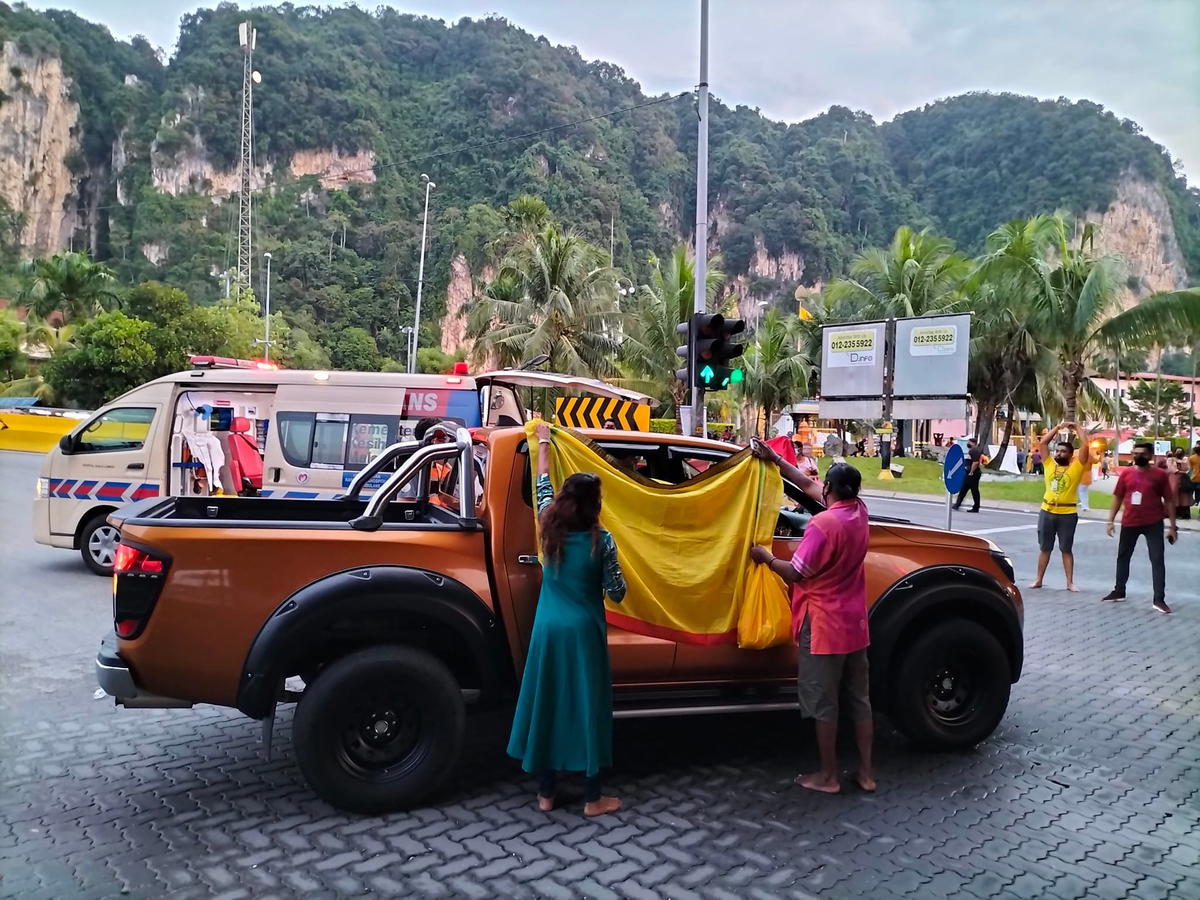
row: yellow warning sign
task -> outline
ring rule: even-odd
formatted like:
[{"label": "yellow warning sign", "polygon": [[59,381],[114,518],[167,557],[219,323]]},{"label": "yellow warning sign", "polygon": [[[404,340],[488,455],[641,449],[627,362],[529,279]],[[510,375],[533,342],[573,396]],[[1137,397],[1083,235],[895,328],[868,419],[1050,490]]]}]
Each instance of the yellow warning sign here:
[{"label": "yellow warning sign", "polygon": [[650,409],[648,405],[620,399],[594,396],[560,398],[556,400],[556,419],[559,424],[568,427],[602,429],[606,421],[612,420],[618,430],[649,432],[650,428]]}]

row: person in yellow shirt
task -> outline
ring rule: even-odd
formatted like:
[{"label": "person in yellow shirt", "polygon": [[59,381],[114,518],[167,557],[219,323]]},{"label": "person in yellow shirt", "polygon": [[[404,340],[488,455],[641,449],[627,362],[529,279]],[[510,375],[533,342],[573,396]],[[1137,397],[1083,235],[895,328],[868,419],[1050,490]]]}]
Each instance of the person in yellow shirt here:
[{"label": "person in yellow shirt", "polygon": [[1078,426],[1073,422],[1067,422],[1048,431],[1040,439],[1040,452],[1046,461],[1044,475],[1046,485],[1038,521],[1039,555],[1036,579],[1028,586],[1034,589],[1043,587],[1043,580],[1056,540],[1062,557],[1068,591],[1079,591],[1073,580],[1073,541],[1078,519],[1078,490],[1085,471],[1091,468],[1090,445],[1081,435],[1079,451],[1075,451],[1072,441],[1068,439],[1056,441],[1052,457],[1049,449],[1056,435],[1064,429],[1078,433]]}]

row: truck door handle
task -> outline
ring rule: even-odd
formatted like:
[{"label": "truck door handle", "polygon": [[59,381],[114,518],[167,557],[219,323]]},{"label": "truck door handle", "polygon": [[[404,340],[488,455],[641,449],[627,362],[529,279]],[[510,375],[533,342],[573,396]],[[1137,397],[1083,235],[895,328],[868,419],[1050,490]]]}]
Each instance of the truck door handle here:
[{"label": "truck door handle", "polygon": [[139,462],[135,463],[132,463],[127,466],[127,470],[144,470],[146,464]]},{"label": "truck door handle", "polygon": [[522,565],[539,566],[540,562],[536,555],[526,554],[522,554],[517,557],[517,562]]},{"label": "truck door handle", "polygon": [[273,483],[279,483],[281,476],[281,467],[273,467],[272,469],[273,475],[272,479]]}]

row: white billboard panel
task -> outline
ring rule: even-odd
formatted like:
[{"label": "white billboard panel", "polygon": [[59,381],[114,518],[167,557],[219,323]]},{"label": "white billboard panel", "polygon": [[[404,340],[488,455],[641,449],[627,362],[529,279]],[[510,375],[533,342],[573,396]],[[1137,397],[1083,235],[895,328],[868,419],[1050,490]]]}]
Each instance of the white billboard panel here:
[{"label": "white billboard panel", "polygon": [[821,398],[851,398],[880,397],[883,392],[885,353],[885,322],[866,322],[824,327],[822,333]]},{"label": "white billboard panel", "polygon": [[895,373],[893,383],[893,397],[966,396],[969,358],[970,314],[898,318],[895,323]]}]

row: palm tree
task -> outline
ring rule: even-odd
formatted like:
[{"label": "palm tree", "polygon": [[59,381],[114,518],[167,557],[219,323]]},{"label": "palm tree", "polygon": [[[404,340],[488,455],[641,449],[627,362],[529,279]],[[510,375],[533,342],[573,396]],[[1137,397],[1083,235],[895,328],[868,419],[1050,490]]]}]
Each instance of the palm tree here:
[{"label": "palm tree", "polygon": [[[665,262],[652,255],[649,260],[651,268],[649,283],[639,288],[636,307],[631,318],[629,332],[621,343],[622,360],[640,381],[639,389],[669,393],[677,411],[685,404],[688,386],[673,374],[684,365],[676,350],[685,340],[676,331],[677,326],[689,320],[694,308],[695,272],[693,255],[687,244],[677,244]],[[718,268],[719,260],[710,260],[706,273],[707,309],[714,309],[719,289],[725,278]],[[680,433],[680,420],[676,415],[676,433]]]},{"label": "palm tree", "polygon": [[510,234],[520,237],[539,232],[553,223],[553,217],[546,203],[538,196],[523,193],[501,209],[501,215]]},{"label": "palm tree", "polygon": [[951,240],[930,233],[928,229],[917,233],[905,226],[898,229],[889,248],[866,250],[851,262],[848,279],[834,281],[827,291],[830,302],[841,305],[856,319],[916,316],[951,311],[962,305],[963,297],[960,289],[971,268],[969,260],[957,253]]},{"label": "palm tree", "polygon": [[67,252],[31,261],[22,268],[26,283],[18,297],[19,302],[29,307],[36,316],[45,319],[58,311],[66,322],[77,321],[117,305],[119,297],[114,273],[105,264],[93,262],[85,252]]},{"label": "palm tree", "polygon": [[1059,215],[1012,221],[988,237],[988,250],[979,269],[987,278],[1011,279],[1010,289],[1028,294],[1032,314],[1029,320],[1042,341],[1054,354],[1061,374],[1063,403],[1067,420],[1077,417],[1080,393],[1087,392],[1095,402],[1106,402],[1092,382],[1088,362],[1099,352],[1124,347],[1171,343],[1173,339],[1200,331],[1200,289],[1157,293],[1125,311],[1120,311],[1121,261],[1116,256],[1095,254],[1096,227],[1089,223],[1081,229],[1078,247],[1071,247],[1066,219]]},{"label": "palm tree", "polygon": [[468,325],[468,336],[474,340],[473,355],[477,363],[488,359],[511,365],[545,354],[553,372],[602,377],[618,375],[615,357],[621,343],[615,274],[606,264],[606,255],[579,237],[550,225],[525,237],[510,252],[497,275],[474,306]]},{"label": "palm tree", "polygon": [[771,424],[771,415],[807,395],[809,374],[812,364],[810,357],[798,347],[801,337],[800,320],[795,317],[785,317],[775,309],[768,310],[754,336],[755,340],[746,352],[743,364],[744,380],[738,390],[742,398],[763,411],[763,433],[765,438]]},{"label": "palm tree", "polygon": [[[833,282],[827,290],[828,301],[853,320],[920,316],[953,311],[962,307],[965,299],[961,287],[971,271],[971,262],[957,252],[953,242],[926,229],[918,232],[904,225],[897,230],[889,248],[867,250],[857,256],[850,265],[850,278]],[[903,446],[903,422],[897,435],[899,445]]]},{"label": "palm tree", "polygon": [[65,324],[57,327],[44,320],[28,315],[23,326],[23,344],[26,354],[38,358],[52,357],[75,346],[75,325]]}]

